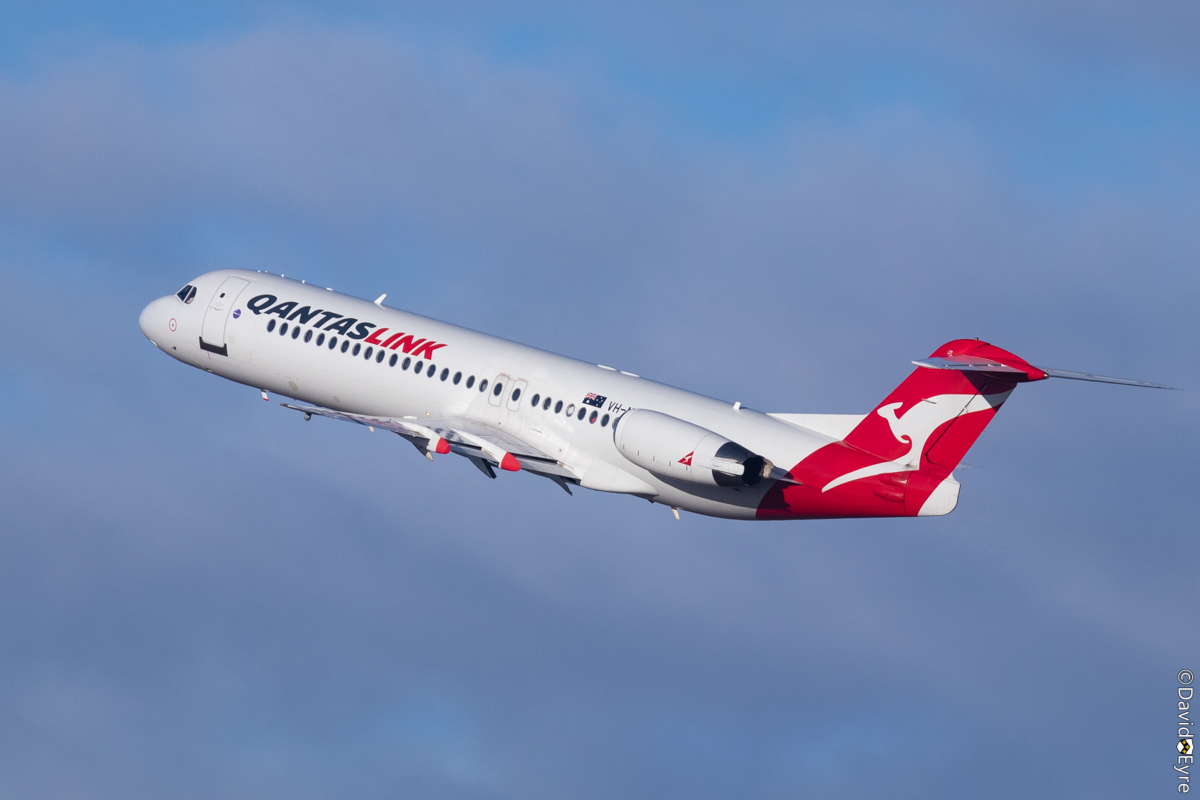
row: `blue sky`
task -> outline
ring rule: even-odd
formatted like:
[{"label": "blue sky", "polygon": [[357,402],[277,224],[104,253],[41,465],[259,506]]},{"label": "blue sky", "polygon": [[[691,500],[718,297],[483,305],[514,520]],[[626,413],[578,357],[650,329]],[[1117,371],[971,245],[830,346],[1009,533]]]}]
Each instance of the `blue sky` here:
[{"label": "blue sky", "polygon": [[[0,449],[0,795],[18,797],[396,797],[464,798],[757,797],[1153,797],[1173,793],[1174,674],[1200,662],[1194,629],[1197,263],[1200,258],[1200,13],[1181,3],[921,4],[517,5],[9,3],[0,12]],[[139,309],[208,269],[233,266],[278,271],[522,341],[771,411],[865,412],[905,376],[909,362],[952,338],[978,335],[1041,365],[1165,382],[1188,391],[1167,393],[1059,381],[1020,388],[969,455],[959,508],[945,519],[745,525],[687,515],[516,475],[489,482],[459,458],[429,464],[401,441],[323,420],[305,424],[255,393],[162,358],[136,327]]]}]

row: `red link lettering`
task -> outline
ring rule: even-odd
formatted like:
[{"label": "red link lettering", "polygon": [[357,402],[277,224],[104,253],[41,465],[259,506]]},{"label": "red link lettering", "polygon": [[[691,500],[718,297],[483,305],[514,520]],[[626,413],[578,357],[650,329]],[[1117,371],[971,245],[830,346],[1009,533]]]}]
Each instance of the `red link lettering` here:
[{"label": "red link lettering", "polygon": [[376,345],[381,345],[384,343],[379,340],[378,336],[389,329],[385,327],[376,329],[370,336],[365,339],[365,343]]},{"label": "red link lettering", "polygon": [[420,347],[415,349],[413,353],[415,357],[429,359],[433,359],[433,354],[435,350],[447,345],[429,341]]},{"label": "red link lettering", "polygon": [[403,348],[403,353],[408,354],[411,352],[413,347],[419,346],[421,343],[425,342],[425,338],[417,339],[414,343],[412,334],[407,334],[397,340],[389,349],[395,350],[398,348]]}]

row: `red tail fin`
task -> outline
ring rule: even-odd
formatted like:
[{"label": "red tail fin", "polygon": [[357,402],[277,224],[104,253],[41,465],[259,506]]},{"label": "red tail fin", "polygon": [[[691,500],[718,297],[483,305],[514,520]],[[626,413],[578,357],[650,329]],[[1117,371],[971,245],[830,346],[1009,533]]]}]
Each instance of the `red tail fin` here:
[{"label": "red tail fin", "polygon": [[944,345],[931,355],[930,360],[963,357],[994,362],[1005,372],[963,371],[952,368],[919,367],[875,408],[845,439],[847,444],[890,462],[909,456],[909,462],[923,470],[928,465],[939,467],[947,473],[956,466],[1017,383],[1042,378],[1043,373],[1007,351],[977,340],[955,340]]},{"label": "red tail fin", "polygon": [[[1045,378],[1045,373],[1005,350],[977,340],[956,340],[943,345],[864,418],[843,441],[824,446],[792,469],[793,477],[805,484],[801,487],[777,487],[779,498],[765,497],[759,516],[894,516],[919,514],[935,490],[946,480],[1018,383]],[[926,513],[949,513],[957,499],[957,484],[952,495],[926,509]],[[952,365],[954,359],[966,359],[974,364],[964,369]]]}]

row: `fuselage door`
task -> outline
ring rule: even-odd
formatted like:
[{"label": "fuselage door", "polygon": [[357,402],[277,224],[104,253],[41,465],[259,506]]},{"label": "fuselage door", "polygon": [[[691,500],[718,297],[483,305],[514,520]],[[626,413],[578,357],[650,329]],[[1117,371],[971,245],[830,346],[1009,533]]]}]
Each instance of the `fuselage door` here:
[{"label": "fuselage door", "polygon": [[203,319],[200,343],[201,349],[221,355],[228,355],[225,339],[225,332],[229,313],[242,290],[249,285],[249,281],[235,277],[228,277],[220,286],[214,294]]},{"label": "fuselage door", "polygon": [[510,412],[518,412],[520,409],[520,403],[525,398],[527,387],[527,381],[523,379],[514,379],[510,381],[510,385],[506,390],[506,406]]},{"label": "fuselage door", "polygon": [[509,390],[513,379],[508,374],[500,373],[495,378],[488,390],[488,401],[490,405],[497,407],[501,406],[504,398]]}]

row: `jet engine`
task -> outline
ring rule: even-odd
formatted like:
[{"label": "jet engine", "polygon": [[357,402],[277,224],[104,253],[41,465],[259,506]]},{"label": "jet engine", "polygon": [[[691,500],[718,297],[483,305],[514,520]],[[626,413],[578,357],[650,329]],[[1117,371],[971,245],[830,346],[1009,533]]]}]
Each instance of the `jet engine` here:
[{"label": "jet engine", "polygon": [[768,460],[710,430],[663,413],[636,408],[624,414],[614,427],[614,440],[620,453],[633,463],[657,475],[667,478],[712,486],[729,487],[754,486],[770,476],[774,465]]}]

